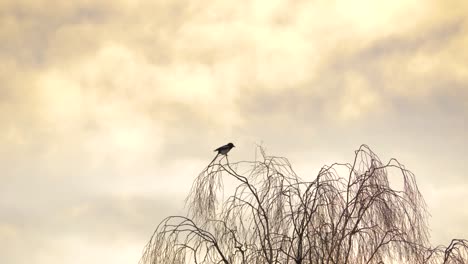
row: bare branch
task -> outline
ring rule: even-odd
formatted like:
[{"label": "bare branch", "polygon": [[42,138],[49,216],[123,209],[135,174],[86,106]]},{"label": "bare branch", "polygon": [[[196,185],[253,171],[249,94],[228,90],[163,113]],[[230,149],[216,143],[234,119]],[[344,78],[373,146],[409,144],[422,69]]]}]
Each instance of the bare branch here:
[{"label": "bare branch", "polygon": [[[139,264],[174,263],[221,263],[225,264],[256,263],[315,263],[319,264],[364,263],[431,263],[455,264],[468,263],[468,240],[454,239],[448,247],[431,247],[429,240],[426,204],[416,185],[415,176],[396,160],[392,159],[385,165],[367,146],[363,145],[356,152],[352,164],[335,164],[323,167],[315,178],[308,181],[300,179],[286,158],[267,156],[261,148],[255,161],[230,163],[227,158],[215,159],[197,176],[187,199],[188,216],[171,216],[161,222],[146,247]],[[229,177],[238,183],[233,192],[226,200],[220,200],[224,180]],[[389,174],[394,181],[398,177],[402,183],[401,191],[390,185]]]}]

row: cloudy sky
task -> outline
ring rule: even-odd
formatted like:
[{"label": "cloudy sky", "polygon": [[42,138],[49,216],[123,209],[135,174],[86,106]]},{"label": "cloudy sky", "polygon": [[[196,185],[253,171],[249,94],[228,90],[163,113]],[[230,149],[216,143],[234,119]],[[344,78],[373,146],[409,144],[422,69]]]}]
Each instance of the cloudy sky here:
[{"label": "cloudy sky", "polygon": [[264,0],[251,1],[129,0],[76,1],[0,0],[0,259],[2,264],[109,263],[136,263],[147,240],[162,217],[183,212],[183,200],[194,178],[212,159],[214,148],[231,141],[238,147],[231,153],[231,160],[253,160],[256,144],[263,144],[269,154],[287,157],[304,179],[313,179],[322,165],[352,161],[354,150],[365,142],[385,161],[394,156],[414,173],[432,215],[430,222],[433,244],[447,244],[452,237],[468,237],[468,153],[468,2],[463,0],[348,1]]}]

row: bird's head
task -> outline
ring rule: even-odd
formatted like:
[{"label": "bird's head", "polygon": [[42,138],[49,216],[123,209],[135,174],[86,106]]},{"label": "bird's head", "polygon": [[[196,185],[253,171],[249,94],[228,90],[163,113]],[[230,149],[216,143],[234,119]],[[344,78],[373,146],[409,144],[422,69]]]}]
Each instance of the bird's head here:
[{"label": "bird's head", "polygon": [[228,146],[231,148],[235,147],[233,143],[228,143]]}]

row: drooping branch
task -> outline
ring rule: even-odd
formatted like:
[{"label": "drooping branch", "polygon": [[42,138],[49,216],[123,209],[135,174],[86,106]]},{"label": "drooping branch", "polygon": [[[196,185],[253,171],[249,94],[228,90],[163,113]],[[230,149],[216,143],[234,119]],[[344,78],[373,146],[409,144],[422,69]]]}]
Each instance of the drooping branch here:
[{"label": "drooping branch", "polygon": [[[188,217],[167,217],[158,227],[146,248],[140,263],[222,263],[226,264],[249,263],[353,263],[440,263],[466,263],[468,250],[466,240],[455,240],[447,247],[432,248],[429,243],[426,205],[416,185],[415,176],[394,158],[385,164],[364,144],[356,151],[353,163],[341,164],[337,163],[322,168],[317,176],[308,181],[302,179],[295,173],[287,159],[267,155],[261,150],[261,156],[256,161],[230,163],[227,158],[216,159],[205,168],[195,180],[186,202],[188,209]],[[224,190],[223,179],[230,179],[237,184],[226,200],[220,200],[220,193]],[[390,184],[390,179],[402,181],[400,190]]]}]

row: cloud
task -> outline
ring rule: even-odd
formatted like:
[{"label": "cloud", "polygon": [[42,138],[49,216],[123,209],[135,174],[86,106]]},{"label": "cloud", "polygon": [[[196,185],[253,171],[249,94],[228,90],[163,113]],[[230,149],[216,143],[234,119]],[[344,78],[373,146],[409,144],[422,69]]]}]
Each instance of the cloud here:
[{"label": "cloud", "polygon": [[[3,208],[3,216],[0,222],[0,238],[4,241],[9,241],[8,245],[3,245],[0,251],[3,260],[7,263],[26,263],[32,258],[39,261],[67,259],[73,256],[83,259],[103,258],[103,253],[107,246],[124,248],[120,257],[128,260],[140,252],[144,245],[139,245],[137,252],[133,252],[135,242],[139,243],[148,239],[152,231],[160,220],[166,215],[181,213],[178,208],[182,207],[172,199],[126,196],[112,196],[90,197],[64,197],[60,200],[49,201],[48,204],[38,204],[39,208]],[[123,253],[132,248],[132,255]],[[84,244],[92,244],[96,248],[85,246]],[[113,255],[106,253],[108,259]],[[74,263],[78,260],[69,259]],[[24,254],[25,250],[29,254]]]},{"label": "cloud", "polygon": [[[154,225],[152,220],[173,209],[167,200],[182,198],[193,178],[211,157],[212,149],[232,140],[238,147],[232,154],[233,159],[252,157],[255,143],[263,143],[272,154],[290,157],[295,165],[313,170],[307,164],[331,161],[350,161],[346,158],[360,143],[367,143],[379,153],[399,158],[413,170],[430,201],[453,204],[446,194],[464,178],[467,145],[465,116],[468,112],[468,69],[466,3],[462,1],[395,1],[378,4],[372,1],[249,1],[233,2],[219,1],[199,2],[182,0],[172,1],[87,1],[59,2],[25,0],[0,2],[0,84],[0,190],[2,217],[0,224],[0,236],[11,241],[7,263],[16,263],[15,258],[23,253],[19,249],[46,243],[35,256],[47,263],[62,262],[78,255],[73,248],[88,242],[99,249],[87,251],[86,262],[94,258],[108,263],[113,254],[104,249],[112,233],[124,230],[124,236],[137,244],[143,244]],[[466,217],[457,215],[457,206],[439,206],[445,210],[435,210],[447,225]],[[131,247],[129,255],[136,256],[135,244],[113,244],[120,250]],[[47,257],[59,244],[62,254]],[[432,192],[431,184],[436,184],[441,193]],[[437,239],[446,238],[438,226]],[[440,178],[440,169],[447,175]],[[457,232],[467,232],[457,226]]]}]

